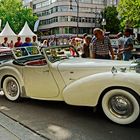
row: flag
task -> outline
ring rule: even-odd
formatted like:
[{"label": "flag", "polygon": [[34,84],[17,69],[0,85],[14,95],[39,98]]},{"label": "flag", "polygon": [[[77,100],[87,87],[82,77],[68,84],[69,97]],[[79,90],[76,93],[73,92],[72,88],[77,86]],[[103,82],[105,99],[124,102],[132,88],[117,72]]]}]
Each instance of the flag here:
[{"label": "flag", "polygon": [[40,20],[37,20],[34,25],[34,32],[36,32],[38,28]]}]

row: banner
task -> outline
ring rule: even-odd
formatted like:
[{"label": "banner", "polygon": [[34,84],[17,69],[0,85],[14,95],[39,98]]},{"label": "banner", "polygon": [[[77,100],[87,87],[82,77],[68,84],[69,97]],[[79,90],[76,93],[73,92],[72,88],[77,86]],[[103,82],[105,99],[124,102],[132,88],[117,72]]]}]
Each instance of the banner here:
[{"label": "banner", "polygon": [[40,20],[37,20],[34,25],[34,32],[38,32],[37,31],[39,24]]}]

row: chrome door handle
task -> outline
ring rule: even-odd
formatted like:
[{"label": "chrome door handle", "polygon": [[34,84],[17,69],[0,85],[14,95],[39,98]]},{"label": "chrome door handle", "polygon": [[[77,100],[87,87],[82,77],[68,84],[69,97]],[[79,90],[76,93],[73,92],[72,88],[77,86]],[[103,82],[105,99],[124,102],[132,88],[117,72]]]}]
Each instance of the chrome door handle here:
[{"label": "chrome door handle", "polygon": [[77,80],[73,78],[69,78],[69,80]]},{"label": "chrome door handle", "polygon": [[49,72],[49,70],[45,70],[42,72]]}]

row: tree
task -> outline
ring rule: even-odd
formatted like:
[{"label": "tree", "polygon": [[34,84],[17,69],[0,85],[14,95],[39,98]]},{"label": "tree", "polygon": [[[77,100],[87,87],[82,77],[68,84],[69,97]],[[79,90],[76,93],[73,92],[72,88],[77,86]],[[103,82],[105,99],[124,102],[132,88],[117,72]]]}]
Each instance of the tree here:
[{"label": "tree", "polygon": [[2,28],[4,27],[7,21],[8,21],[11,27],[15,33],[19,33],[22,28],[24,25],[26,21],[27,21],[31,29],[33,29],[35,21],[37,20],[37,16],[33,15],[32,9],[30,8],[23,7],[22,2],[21,0],[0,0],[0,18],[2,21]]},{"label": "tree", "polygon": [[106,24],[105,28],[106,30],[111,32],[112,33],[118,33],[120,30],[120,20],[118,18],[118,13],[116,7],[112,6],[109,6],[105,8],[102,13],[102,17],[106,19]]},{"label": "tree", "polygon": [[140,0],[120,0],[119,4],[118,5],[117,9],[121,18],[121,24],[124,28],[124,26],[135,27],[140,27]]}]

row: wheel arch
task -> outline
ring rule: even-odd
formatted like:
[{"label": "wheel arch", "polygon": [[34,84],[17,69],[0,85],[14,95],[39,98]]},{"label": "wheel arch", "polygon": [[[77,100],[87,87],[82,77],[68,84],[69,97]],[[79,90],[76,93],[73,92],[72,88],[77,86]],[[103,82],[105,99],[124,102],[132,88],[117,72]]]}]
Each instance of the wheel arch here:
[{"label": "wheel arch", "polygon": [[10,75],[4,75],[1,80],[1,85],[0,85],[2,89],[3,87],[3,83],[5,79],[5,78],[10,77],[12,77],[16,79],[14,76]]},{"label": "wheel arch", "polygon": [[5,78],[9,77],[13,77],[16,81],[17,80],[18,83],[21,89],[20,88],[21,92],[21,97],[25,97],[26,96],[26,92],[24,87],[22,83],[21,85],[22,82],[21,79],[9,74],[5,75],[4,75],[1,80],[1,85],[0,85],[2,90],[3,86],[3,83],[5,79]]},{"label": "wheel arch", "polygon": [[140,96],[132,89],[128,87],[118,86],[111,86],[113,87],[109,87],[103,90],[100,96],[97,104],[100,105],[101,105],[102,100],[104,95],[109,91],[115,89],[121,89],[129,92],[138,100],[139,106],[140,104]]}]

